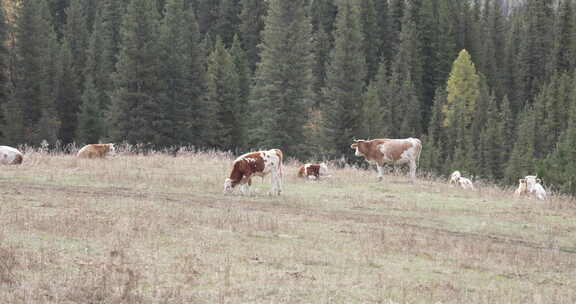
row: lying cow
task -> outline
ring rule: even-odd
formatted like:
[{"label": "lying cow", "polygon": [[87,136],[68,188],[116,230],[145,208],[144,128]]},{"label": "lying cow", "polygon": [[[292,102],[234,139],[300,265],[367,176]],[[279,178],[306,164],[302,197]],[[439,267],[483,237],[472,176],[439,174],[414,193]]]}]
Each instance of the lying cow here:
[{"label": "lying cow", "polygon": [[546,199],[547,194],[545,190],[541,184],[541,180],[535,176],[527,176],[524,178],[519,180],[519,185],[515,192],[515,196],[528,195],[534,196],[538,199],[542,200]]},{"label": "lying cow", "polygon": [[463,177],[459,177],[457,181],[461,188],[466,189],[474,190],[474,187],[472,182],[470,179]]},{"label": "lying cow", "polygon": [[385,139],[363,140],[356,140],[350,147],[355,150],[355,156],[362,156],[369,162],[377,165],[378,173],[378,179],[380,182],[383,178],[384,168],[385,163],[390,163],[394,165],[401,164],[409,164],[411,178],[415,179],[417,166],[422,148],[421,142],[418,138],[393,139],[383,138]]},{"label": "lying cow", "polygon": [[327,164],[321,163],[323,164],[313,164],[307,163],[299,168],[298,172],[298,176],[300,177],[304,177],[313,178],[318,180],[321,176],[326,176],[328,173],[328,169],[326,165]]},{"label": "lying cow", "polygon": [[0,146],[0,164],[10,165],[17,164],[21,164],[23,161],[23,155],[18,149],[8,146]]},{"label": "lying cow", "polygon": [[103,158],[107,155],[115,155],[115,148],[113,143],[109,143],[107,144],[89,144],[81,148],[77,153],[77,157],[82,158]]},{"label": "lying cow", "polygon": [[460,171],[454,171],[450,176],[449,182],[450,186],[452,184],[456,184],[458,183],[458,179],[462,176],[461,175]]},{"label": "lying cow", "polygon": [[254,175],[263,177],[269,174],[272,176],[272,188],[270,193],[274,195],[280,195],[282,188],[282,167],[283,153],[278,149],[272,149],[272,150],[247,153],[237,158],[234,162],[229,178],[226,179],[224,183],[224,193],[231,193],[237,185],[242,185],[242,193],[246,194],[248,192],[251,185],[251,177]]},{"label": "lying cow", "polygon": [[455,170],[450,176],[449,183],[450,184],[458,184],[461,188],[474,190],[474,187],[472,182],[469,178],[462,177],[460,171]]}]

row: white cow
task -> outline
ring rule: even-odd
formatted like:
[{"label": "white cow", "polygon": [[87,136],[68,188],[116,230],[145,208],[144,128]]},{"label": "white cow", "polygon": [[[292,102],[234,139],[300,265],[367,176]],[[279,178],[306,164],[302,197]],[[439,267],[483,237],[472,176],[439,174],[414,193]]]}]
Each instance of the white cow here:
[{"label": "white cow", "polygon": [[8,165],[15,164],[21,164],[23,161],[23,155],[18,149],[8,146],[0,146],[0,164],[4,164]]},{"label": "white cow", "polygon": [[454,184],[458,183],[458,179],[462,176],[461,175],[460,171],[456,170],[450,175],[449,184]]}]

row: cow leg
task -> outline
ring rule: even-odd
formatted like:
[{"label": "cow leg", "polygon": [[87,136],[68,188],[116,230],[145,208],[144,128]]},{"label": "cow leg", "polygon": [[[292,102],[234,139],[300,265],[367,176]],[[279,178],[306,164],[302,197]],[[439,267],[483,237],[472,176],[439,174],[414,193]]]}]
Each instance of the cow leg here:
[{"label": "cow leg", "polygon": [[382,181],[383,179],[384,170],[384,166],[379,164],[377,164],[378,176],[378,181]]},{"label": "cow leg", "polygon": [[281,174],[275,170],[274,169],[271,173],[272,184],[272,188],[270,192],[271,195],[280,195],[282,186],[281,181]]},{"label": "cow leg", "polygon": [[416,178],[416,170],[417,166],[415,161],[414,160],[409,163],[410,171],[410,175],[413,180]]}]

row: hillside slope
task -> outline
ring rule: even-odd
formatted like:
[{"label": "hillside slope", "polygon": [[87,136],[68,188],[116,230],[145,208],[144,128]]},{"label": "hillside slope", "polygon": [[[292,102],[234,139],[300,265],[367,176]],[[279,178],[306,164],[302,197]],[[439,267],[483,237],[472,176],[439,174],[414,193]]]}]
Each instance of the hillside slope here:
[{"label": "hillside slope", "polygon": [[0,176],[0,303],[68,303],[72,302],[127,303],[438,303],[576,303],[576,220],[576,206],[569,200],[558,198],[545,201],[512,198],[512,190],[479,185],[477,191],[465,191],[434,180],[420,178],[415,184],[403,176],[387,176],[383,182],[376,182],[376,172],[351,169],[331,169],[332,176],[318,182],[297,179],[295,165],[285,166],[284,196],[268,197],[269,179],[254,178],[253,187],[257,192],[254,196],[222,195],[222,185],[230,167],[231,158],[217,153],[192,154],[175,157],[158,154],[143,156],[120,155],[103,160],[81,160],[71,156],[28,153],[22,166],[4,166]]}]

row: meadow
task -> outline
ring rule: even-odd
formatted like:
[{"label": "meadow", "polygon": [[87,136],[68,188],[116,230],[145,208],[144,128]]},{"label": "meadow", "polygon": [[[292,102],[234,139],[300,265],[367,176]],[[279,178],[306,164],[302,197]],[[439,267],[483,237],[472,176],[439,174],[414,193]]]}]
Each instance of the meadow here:
[{"label": "meadow", "polygon": [[545,201],[512,197],[513,189],[477,183],[474,192],[448,186],[445,179],[420,175],[415,183],[403,175],[389,174],[379,183],[374,170],[330,167],[330,177],[317,181],[296,178],[298,162],[285,163],[283,195],[279,197],[268,196],[270,177],[253,179],[254,195],[223,195],[223,182],[229,172],[233,156],[216,152],[137,155],[120,153],[106,159],[78,159],[72,155],[29,150],[21,166],[1,166],[0,171],[0,303],[507,303],[576,303],[576,204],[571,198],[555,195]]}]

